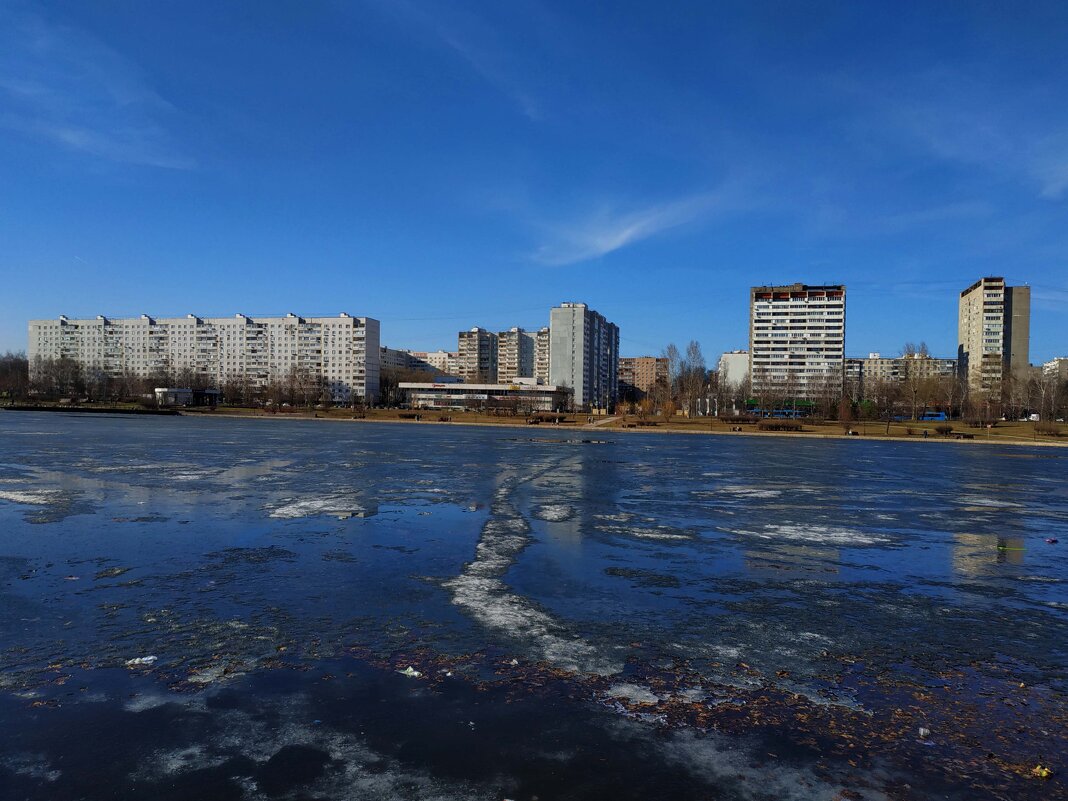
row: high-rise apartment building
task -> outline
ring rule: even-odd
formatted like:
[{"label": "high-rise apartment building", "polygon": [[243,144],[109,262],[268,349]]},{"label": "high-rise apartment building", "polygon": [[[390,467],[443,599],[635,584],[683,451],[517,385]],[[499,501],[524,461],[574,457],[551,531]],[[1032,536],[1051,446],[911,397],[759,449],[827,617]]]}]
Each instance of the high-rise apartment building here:
[{"label": "high-rise apartment building", "polygon": [[618,380],[619,397],[628,401],[639,401],[650,393],[659,381],[666,385],[668,380],[668,361],[666,357],[642,356],[638,357],[619,357]]},{"label": "high-rise apartment building", "polygon": [[1023,382],[1028,377],[1029,357],[1030,287],[1007,287],[1003,277],[984,277],[961,293],[959,303],[958,332],[958,372],[966,381],[970,392],[1000,395],[1005,377],[1012,376]]},{"label": "high-rise apartment building", "polygon": [[723,386],[740,387],[749,377],[749,355],[747,350],[735,350],[729,352],[725,352],[721,355],[718,365],[719,380]]},{"label": "high-rise apartment building", "polygon": [[533,378],[535,374],[535,355],[537,334],[514,326],[510,330],[497,333],[498,355],[498,382],[502,384],[512,383],[519,378]]},{"label": "high-rise apartment building", "polygon": [[478,327],[458,333],[458,375],[465,383],[493,384],[497,383],[498,363],[498,335]]},{"label": "high-rise apartment building", "polygon": [[844,285],[807,286],[799,283],[794,285],[752,287],[750,297],[750,330],[749,373],[754,394],[773,392],[787,397],[812,398],[840,396],[843,388],[846,289]]},{"label": "high-rise apartment building", "polygon": [[549,384],[550,364],[550,327],[542,327],[535,333],[534,376],[539,384]]},{"label": "high-rise apartment building", "polygon": [[573,402],[577,408],[612,409],[617,398],[619,333],[618,327],[583,303],[564,303],[550,311],[550,351],[549,384],[567,387],[573,391]]},{"label": "high-rise apartment building", "polygon": [[84,370],[112,378],[124,377],[151,378],[170,385],[188,376],[220,389],[229,384],[260,388],[294,375],[320,380],[334,402],[348,402],[358,397],[370,401],[378,395],[381,352],[379,320],[342,314],[336,317],[251,317],[241,314],[224,318],[205,318],[191,315],[181,318],[155,318],[144,314],[137,318],[115,319],[99,316],[93,319],[30,320],[28,351],[32,370],[41,360],[69,358],[81,365]]}]

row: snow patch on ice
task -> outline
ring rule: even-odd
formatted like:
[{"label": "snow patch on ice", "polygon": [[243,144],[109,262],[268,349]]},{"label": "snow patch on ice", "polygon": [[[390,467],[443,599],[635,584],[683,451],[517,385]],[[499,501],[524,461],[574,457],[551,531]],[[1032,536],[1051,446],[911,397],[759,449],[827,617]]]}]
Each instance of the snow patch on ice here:
[{"label": "snow patch on ice", "polygon": [[48,505],[58,500],[60,493],[56,491],[40,490],[0,490],[0,499],[14,503],[26,505]]},{"label": "snow patch on ice", "polygon": [[685,541],[693,539],[693,535],[689,533],[683,533],[676,529],[663,525],[650,528],[616,525],[597,525],[596,530],[606,533],[643,539],[667,541]]},{"label": "snow patch on ice", "polygon": [[0,759],[0,766],[15,774],[52,783],[58,780],[62,774],[59,770],[54,768],[46,755],[40,753],[24,752],[16,752]]},{"label": "snow patch on ice", "polygon": [[534,516],[539,519],[551,522],[560,522],[568,520],[574,516],[574,510],[571,506],[565,505],[544,505],[534,510]]},{"label": "snow patch on ice", "polygon": [[781,542],[830,545],[847,547],[852,546],[870,546],[887,544],[891,542],[889,538],[879,534],[840,527],[824,525],[768,524],[759,530],[736,530],[734,533],[770,541]]},{"label": "snow patch on ice", "polygon": [[294,519],[326,515],[335,516],[364,516],[370,511],[368,507],[350,497],[333,495],[315,498],[297,499],[286,499],[279,505],[270,510],[270,517],[278,519]]},{"label": "snow patch on ice", "polygon": [[662,698],[647,688],[639,685],[626,683],[619,683],[609,687],[607,691],[607,695],[613,698],[624,700],[636,704],[654,704],[659,702]]},{"label": "snow patch on ice", "polygon": [[524,643],[535,652],[536,657],[571,672],[607,675],[619,672],[622,666],[618,659],[611,658],[575,634],[528,599],[513,592],[502,579],[531,541],[529,525],[512,504],[511,495],[520,480],[506,477],[495,492],[489,520],[484,524],[473,561],[469,562],[459,576],[442,583],[452,594],[453,602],[483,626],[507,637]]},{"label": "snow patch on ice", "polygon": [[782,495],[782,491],[777,489],[733,485],[720,488],[720,491],[743,498],[750,498],[754,499],[763,498],[775,498]]}]

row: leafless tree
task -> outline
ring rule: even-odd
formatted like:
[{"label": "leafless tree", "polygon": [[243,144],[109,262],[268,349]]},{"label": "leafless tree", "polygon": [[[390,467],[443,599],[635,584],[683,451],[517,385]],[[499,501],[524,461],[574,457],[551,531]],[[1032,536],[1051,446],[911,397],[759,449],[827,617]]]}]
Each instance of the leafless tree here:
[{"label": "leafless tree", "polygon": [[665,354],[669,359],[669,375],[672,375],[672,360],[675,360],[673,386],[675,390],[674,394],[679,400],[682,409],[686,415],[692,417],[696,416],[698,403],[705,394],[707,383],[707,369],[699,342],[691,339],[684,356],[680,356],[674,345],[669,345]]},{"label": "leafless tree", "polygon": [[0,355],[0,396],[9,400],[20,400],[27,397],[29,390],[29,362],[24,352],[10,352]]}]

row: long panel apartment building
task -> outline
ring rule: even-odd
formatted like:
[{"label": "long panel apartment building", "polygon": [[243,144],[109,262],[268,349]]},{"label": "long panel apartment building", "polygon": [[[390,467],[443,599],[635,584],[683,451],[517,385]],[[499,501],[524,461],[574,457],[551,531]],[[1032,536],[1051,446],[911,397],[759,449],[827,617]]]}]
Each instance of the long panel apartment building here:
[{"label": "long panel apartment building", "polygon": [[1008,287],[1002,277],[984,277],[961,293],[959,303],[958,334],[958,370],[967,383],[970,392],[1000,394],[1004,380],[1010,376],[1022,382],[1027,380],[1029,365],[1030,287]]},{"label": "long panel apartment building", "polygon": [[341,314],[335,317],[301,317],[291,313],[283,317],[252,317],[241,314],[220,318],[195,317],[157,318],[145,315],[135,318],[56,319],[29,321],[29,355],[31,373],[40,360],[70,358],[88,371],[97,371],[110,377],[154,378],[168,385],[187,373],[218,389],[237,383],[260,389],[294,375],[320,380],[334,402],[349,402],[358,398],[371,402],[378,396],[380,364],[380,324],[377,319]]},{"label": "long panel apartment building", "polygon": [[793,285],[752,287],[750,295],[750,330],[749,371],[753,394],[774,393],[785,397],[812,398],[839,396],[843,390],[846,289],[844,285],[811,286],[798,283]]}]

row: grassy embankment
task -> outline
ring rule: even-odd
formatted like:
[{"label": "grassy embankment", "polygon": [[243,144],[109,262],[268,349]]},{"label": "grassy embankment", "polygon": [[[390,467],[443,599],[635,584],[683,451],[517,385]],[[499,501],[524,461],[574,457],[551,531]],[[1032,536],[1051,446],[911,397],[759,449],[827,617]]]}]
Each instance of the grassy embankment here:
[{"label": "grassy embankment", "polygon": [[[845,425],[836,421],[821,422],[801,421],[802,432],[761,432],[756,424],[740,424],[726,420],[677,416],[669,420],[654,417],[645,426],[633,415],[606,418],[595,417],[593,426],[587,424],[587,416],[582,414],[567,414],[559,426],[544,422],[537,425],[528,424],[525,416],[497,415],[475,412],[446,412],[374,409],[358,413],[357,419],[374,422],[403,422],[522,426],[530,428],[579,429],[726,434],[752,434],[764,436],[780,436],[784,434],[805,437],[845,436]],[[999,422],[992,428],[973,428],[963,421],[939,422],[894,422],[887,428],[885,421],[859,422],[847,424],[861,438],[880,438],[918,440],[923,439],[926,430],[928,440],[955,440],[958,435],[969,435],[972,442],[1043,443],[1068,445],[1068,424],[1055,424],[1056,436],[1036,431],[1036,424],[1029,422]],[[250,416],[277,419],[300,419],[316,417],[322,419],[350,420],[354,418],[352,409],[307,410],[291,409],[269,412],[264,409],[221,407],[213,411],[194,409],[183,412],[213,416]],[[939,433],[936,428],[947,425],[953,427],[948,437]],[[740,426],[741,432],[731,430]]]}]

